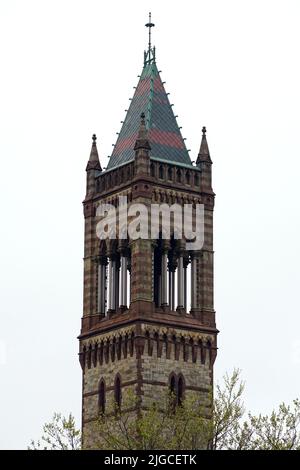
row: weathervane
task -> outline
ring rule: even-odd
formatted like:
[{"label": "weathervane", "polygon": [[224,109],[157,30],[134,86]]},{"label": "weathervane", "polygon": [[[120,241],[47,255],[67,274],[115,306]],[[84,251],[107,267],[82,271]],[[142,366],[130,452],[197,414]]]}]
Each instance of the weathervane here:
[{"label": "weathervane", "polygon": [[151,12],[149,12],[149,22],[145,25],[148,29],[149,27],[149,37],[148,50],[150,53],[151,47],[151,28],[155,26],[155,24],[151,22]]},{"label": "weathervane", "polygon": [[[149,28],[149,35],[148,50],[147,54],[145,51],[145,61],[144,59],[145,64],[147,63],[151,63],[152,60],[154,61],[155,63],[155,48],[154,46],[152,50],[151,39],[151,28],[155,26],[155,25],[151,20],[151,12],[149,12],[149,19],[148,23],[145,24],[146,27]],[[151,58],[151,53],[152,55],[152,59]],[[147,59],[148,57],[148,61]]]}]

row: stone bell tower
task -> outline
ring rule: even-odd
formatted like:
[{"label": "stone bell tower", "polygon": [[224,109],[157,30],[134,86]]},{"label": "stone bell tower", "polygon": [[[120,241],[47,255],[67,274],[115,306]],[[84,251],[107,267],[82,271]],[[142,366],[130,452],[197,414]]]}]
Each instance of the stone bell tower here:
[{"label": "stone bell tower", "polygon": [[[205,407],[210,407],[213,381],[213,366],[217,351],[215,316],[213,301],[213,220],[214,198],[211,175],[212,163],[206,137],[206,129],[202,128],[202,139],[196,165],[192,164],[157,67],[155,49],[151,44],[150,32],[153,25],[149,20],[149,46],[144,55],[143,69],[107,167],[104,171],[100,165],[95,134],[86,170],[87,178],[86,195],[83,203],[85,224],[84,261],[84,301],[79,356],[83,374],[82,421],[84,447],[91,448],[95,442],[91,423],[115,401],[121,407],[130,389],[138,398],[139,407],[145,409],[154,401],[159,401],[168,388],[173,390],[179,403],[190,393],[197,394]],[[190,249],[186,239],[175,234],[175,223],[171,224],[170,235],[166,237],[159,226],[156,238],[142,231],[139,239],[130,235],[128,227],[124,230],[120,225],[122,210],[120,200],[126,201],[130,222],[135,218],[128,211],[133,204],[138,204],[151,212],[151,207],[178,205],[182,207],[188,203],[193,209],[200,203],[204,209],[204,242],[199,249]],[[100,240],[97,225],[100,219],[98,208],[104,204],[110,204],[117,210],[116,235]]]}]

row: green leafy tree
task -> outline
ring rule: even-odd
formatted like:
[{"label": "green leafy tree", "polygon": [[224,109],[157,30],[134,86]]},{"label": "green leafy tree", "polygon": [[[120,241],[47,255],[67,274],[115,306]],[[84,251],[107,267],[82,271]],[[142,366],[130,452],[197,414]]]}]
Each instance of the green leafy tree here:
[{"label": "green leafy tree", "polygon": [[116,410],[113,404],[108,410],[105,415],[101,415],[94,425],[92,434],[99,437],[94,442],[93,448],[116,450],[151,450],[156,449],[173,450],[206,448],[212,432],[212,426],[210,420],[204,415],[208,412],[200,406],[198,399],[187,397],[181,406],[173,407],[174,397],[168,393],[159,405],[154,403],[147,409],[139,409],[136,397],[132,394],[128,394],[126,401],[122,405],[122,409]]},{"label": "green leafy tree", "polygon": [[51,423],[46,423],[43,427],[43,434],[40,440],[36,442],[32,440],[28,450],[80,450],[81,435],[80,430],[76,429],[75,420],[71,413],[67,418],[58,413],[54,413]]},{"label": "green leafy tree", "polygon": [[231,449],[241,431],[240,424],[245,412],[242,397],[245,385],[240,378],[240,369],[235,369],[230,377],[227,372],[223,378],[223,383],[222,387],[217,383],[215,398],[213,403],[212,434],[211,447],[213,450],[224,449]]},{"label": "green leafy tree", "polygon": [[[295,399],[291,406],[282,404],[269,415],[258,415],[246,414],[242,398],[244,385],[240,377],[240,371],[236,368],[230,377],[227,373],[224,377],[222,386],[217,385],[212,407],[203,407],[196,395],[187,395],[180,406],[174,406],[174,396],[167,394],[159,404],[154,403],[146,409],[140,409],[138,400],[133,393],[128,393],[120,409],[113,404],[94,422],[92,434],[97,437],[94,442],[93,448],[115,450],[195,450],[199,449],[226,450],[300,450],[300,401]],[[67,419],[59,414],[55,414],[51,423],[45,424],[43,428],[44,433],[40,441],[31,443],[31,449],[59,449],[63,450],[80,448],[80,431],[76,429],[75,420],[71,414]]]},{"label": "green leafy tree", "polygon": [[244,437],[242,439],[244,449],[257,450],[300,450],[300,404],[299,400],[294,400],[292,405],[280,404],[277,411],[274,410],[270,415],[261,415],[255,416],[249,413],[248,420],[242,424],[240,435]]}]

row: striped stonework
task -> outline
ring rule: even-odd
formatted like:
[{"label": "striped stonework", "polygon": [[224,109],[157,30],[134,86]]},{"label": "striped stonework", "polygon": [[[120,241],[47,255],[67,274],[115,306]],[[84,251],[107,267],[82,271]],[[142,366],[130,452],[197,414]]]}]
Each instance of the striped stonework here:
[{"label": "striped stonework", "polygon": [[209,333],[170,327],[162,327],[149,323],[138,322],[130,327],[119,327],[106,333],[96,334],[91,337],[82,337],[80,359],[84,374],[83,389],[83,416],[84,446],[91,449],[97,440],[97,436],[92,437],[99,411],[99,384],[104,380],[106,393],[106,407],[110,407],[114,400],[114,382],[117,375],[121,376],[122,386],[122,394],[124,401],[129,391],[139,394],[142,409],[148,409],[153,401],[162,402],[166,396],[169,386],[169,377],[173,373],[178,375],[182,373],[185,381],[185,393],[193,394],[200,396],[204,407],[210,408],[213,376],[213,365],[216,355],[216,347],[214,343],[214,335]]},{"label": "striped stonework", "polygon": [[[217,353],[217,333],[214,308],[213,251],[213,224],[214,194],[211,183],[211,161],[204,127],[196,166],[191,162],[155,64],[148,64],[143,73],[107,169],[101,170],[95,135],[87,168],[86,196],[83,203],[85,223],[84,256],[84,288],[82,326],[79,338],[80,344],[79,355],[83,378],[82,412],[83,444],[84,448],[93,448],[97,441],[93,426],[101,407],[113,402],[116,398],[124,400],[131,390],[139,399],[139,407],[146,409],[153,402],[159,402],[170,386],[170,377],[180,377],[184,384],[185,394],[194,394],[200,398],[204,408],[210,409],[213,383],[213,367]],[[128,209],[132,204],[143,204],[150,214],[152,204],[180,205],[190,204],[194,209],[197,204],[204,204],[204,245],[195,251],[187,249],[187,240],[175,238],[176,227],[171,224],[170,239],[164,240],[161,233],[157,239],[151,239],[149,230],[147,238],[120,237],[122,225],[118,220],[120,209],[120,196],[127,198]],[[102,203],[111,204],[115,207],[117,216],[116,239],[99,240],[96,230],[99,219],[97,210]],[[195,224],[195,212],[189,220]],[[143,109],[146,102],[150,107]]]}]

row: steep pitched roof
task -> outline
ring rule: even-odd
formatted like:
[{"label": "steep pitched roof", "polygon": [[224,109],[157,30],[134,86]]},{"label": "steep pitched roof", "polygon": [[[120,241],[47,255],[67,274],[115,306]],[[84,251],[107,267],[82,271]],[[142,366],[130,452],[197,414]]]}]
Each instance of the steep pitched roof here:
[{"label": "steep pitched roof", "polygon": [[140,116],[143,111],[146,116],[146,125],[148,132],[148,137],[151,147],[150,158],[192,166],[191,161],[167,95],[160,77],[155,61],[145,61],[144,67],[121,129],[118,138],[107,166],[107,171],[134,159],[134,147],[140,123]]}]

